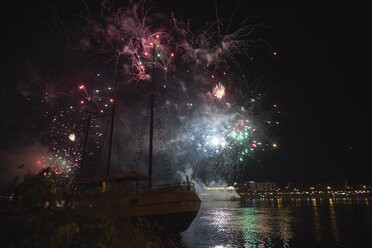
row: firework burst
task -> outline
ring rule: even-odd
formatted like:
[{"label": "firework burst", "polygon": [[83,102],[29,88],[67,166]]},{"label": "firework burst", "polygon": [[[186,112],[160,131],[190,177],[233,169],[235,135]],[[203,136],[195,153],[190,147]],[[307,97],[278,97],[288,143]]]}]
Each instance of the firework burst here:
[{"label": "firework burst", "polygon": [[114,101],[114,100],[112,96],[112,87],[108,86],[102,89],[93,89],[95,88],[88,89],[88,87],[84,84],[80,84],[78,87],[79,92],[81,97],[80,102],[82,109],[86,112],[94,114],[101,114],[105,112],[105,109],[107,109],[111,106]]},{"label": "firework burst", "polygon": [[[137,109],[147,95],[134,93],[133,84],[142,86],[154,76],[154,87],[157,87],[156,103],[168,111],[171,129],[176,130],[172,142],[178,161],[193,161],[197,158],[206,159],[205,166],[224,165],[224,173],[237,164],[245,166],[247,159],[254,156],[255,151],[264,150],[274,146],[266,134],[266,127],[279,122],[266,117],[261,95],[253,96],[252,91],[247,88],[252,82],[242,76],[243,69],[239,62],[240,54],[249,57],[252,44],[258,41],[250,38],[257,26],[243,24],[230,33],[230,24],[222,31],[220,20],[194,33],[190,31],[188,23],[178,22],[173,14],[171,19],[162,13],[153,13],[151,9],[146,9],[143,1],[136,2],[132,1],[130,6],[115,7],[108,1],[103,1],[99,15],[88,13],[85,18],[86,24],[78,37],[80,48],[92,55],[102,55],[102,64],[123,75],[116,90],[122,99],[113,99],[110,84],[113,86],[114,76],[107,78],[101,82],[100,87],[90,85],[86,83],[78,85],[79,99],[74,98],[74,103],[79,103],[80,107],[73,105],[66,111],[57,111],[52,126],[52,135],[50,139],[51,155],[44,158],[45,164],[53,164],[63,174],[72,172],[82,158],[81,141],[85,134],[85,126],[88,114],[92,119],[89,128],[90,147],[87,152],[88,162],[104,160],[95,159],[102,153],[104,144],[105,122],[98,118],[104,113],[109,113],[114,100],[123,105],[128,109]],[[133,136],[138,126],[127,126],[127,133]],[[135,118],[129,115],[121,117],[128,123]],[[76,122],[83,119],[81,126],[62,124]],[[120,83],[127,80],[132,83],[128,84]]]},{"label": "firework burst", "polygon": [[58,113],[53,115],[47,113],[46,118],[50,115],[52,116],[51,123],[51,129],[47,139],[49,146],[49,150],[48,154],[44,155],[41,160],[43,167],[51,167],[60,177],[69,177],[76,173],[76,169],[80,166],[79,162],[81,159],[82,150],[81,149],[81,140],[84,135],[84,122],[76,122],[77,118],[83,114],[83,112],[77,108],[72,107],[66,110],[62,110]]},{"label": "firework burst", "polygon": [[217,99],[221,99],[225,94],[225,88],[221,83],[217,83],[219,84],[215,85],[212,91],[212,93]]}]

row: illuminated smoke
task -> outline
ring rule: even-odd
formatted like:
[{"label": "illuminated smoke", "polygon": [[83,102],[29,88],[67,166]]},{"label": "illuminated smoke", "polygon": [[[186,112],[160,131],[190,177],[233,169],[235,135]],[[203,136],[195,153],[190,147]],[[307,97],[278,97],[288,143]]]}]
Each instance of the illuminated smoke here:
[{"label": "illuminated smoke", "polygon": [[[106,166],[96,161],[107,161],[100,156],[106,156],[107,141],[104,136],[108,137],[107,129],[109,125],[104,116],[110,114],[114,101],[118,103],[116,111],[121,111],[117,119],[112,160],[117,170],[132,166],[129,162],[136,152],[137,139],[141,136],[139,124],[143,121],[142,117],[148,115],[148,102],[150,81],[155,74],[156,94],[156,116],[164,122],[156,125],[171,127],[167,131],[169,142],[168,148],[174,155],[176,171],[184,171],[188,164],[195,164],[197,160],[204,161],[199,170],[205,169],[212,175],[218,173],[223,176],[235,170],[239,166],[249,166],[246,161],[253,156],[256,151],[263,151],[274,146],[268,131],[279,123],[270,113],[274,111],[264,105],[265,96],[252,86],[252,82],[240,73],[244,70],[236,57],[251,58],[249,53],[252,44],[256,42],[250,35],[255,31],[256,26],[243,24],[234,30],[227,28],[224,34],[216,22],[195,32],[190,31],[188,24],[177,20],[175,16],[156,12],[145,6],[145,1],[134,2],[130,5],[117,8],[108,1],[102,1],[100,14],[86,13],[84,27],[78,30],[76,38],[79,44],[70,44],[71,47],[77,47],[93,58],[99,58],[103,67],[109,67],[110,76],[104,77],[105,73],[96,74],[94,86],[88,73],[73,80],[74,87],[63,88],[61,83],[48,87],[43,85],[35,89],[47,88],[48,96],[44,101],[48,104],[63,96],[69,99],[70,106],[53,109],[46,114],[51,122],[51,133],[48,140],[50,152],[44,159],[43,164],[55,166],[61,173],[70,175],[82,159],[82,143],[84,139],[88,112],[95,118],[89,128],[89,142],[87,152],[87,160],[90,166]],[[119,99],[113,99],[114,69],[117,65],[121,76],[119,83]],[[26,97],[33,87],[22,85],[22,91]],[[275,114],[279,112],[278,106],[274,105]],[[155,156],[160,156],[160,151],[155,151]],[[144,158],[142,165],[147,162]]]}]

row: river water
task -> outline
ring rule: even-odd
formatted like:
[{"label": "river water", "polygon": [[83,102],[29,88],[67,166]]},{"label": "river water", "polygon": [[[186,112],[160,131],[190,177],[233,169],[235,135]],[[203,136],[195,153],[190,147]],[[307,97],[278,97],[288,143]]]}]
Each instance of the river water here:
[{"label": "river water", "polygon": [[262,248],[293,247],[372,247],[372,199],[361,198],[357,199],[346,198],[342,199],[309,199],[252,199],[237,201],[215,201],[203,202],[197,217],[189,228],[182,235],[182,244],[188,248],[213,248],[258,247]]}]

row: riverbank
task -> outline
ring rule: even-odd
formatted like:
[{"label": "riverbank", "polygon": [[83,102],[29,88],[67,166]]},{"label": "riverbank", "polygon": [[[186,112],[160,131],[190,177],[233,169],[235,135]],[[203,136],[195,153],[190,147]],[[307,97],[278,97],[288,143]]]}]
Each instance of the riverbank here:
[{"label": "riverbank", "polygon": [[343,194],[327,193],[319,194],[293,193],[271,193],[267,192],[269,193],[238,193],[242,200],[243,199],[256,199],[269,198],[278,199],[282,198],[283,199],[295,199],[302,198],[304,199],[309,198],[313,198],[317,199],[322,198],[337,198],[341,199],[346,198],[354,199],[365,198],[372,198],[372,194],[370,193],[347,194]]}]

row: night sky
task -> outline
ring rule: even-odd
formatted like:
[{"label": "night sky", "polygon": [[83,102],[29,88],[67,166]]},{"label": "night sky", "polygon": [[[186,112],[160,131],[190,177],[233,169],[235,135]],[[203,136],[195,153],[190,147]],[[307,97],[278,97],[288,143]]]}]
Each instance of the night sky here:
[{"label": "night sky", "polygon": [[[362,183],[371,183],[370,169],[372,156],[371,148],[370,91],[371,75],[367,75],[370,63],[368,55],[370,48],[367,37],[370,29],[371,19],[366,6],[330,5],[317,5],[306,2],[299,2],[293,5],[285,5],[281,3],[270,4],[266,1],[217,1],[218,15],[224,23],[228,23],[237,6],[231,26],[232,30],[241,24],[241,21],[248,17],[249,23],[264,24],[255,34],[266,41],[266,46],[261,45],[251,50],[255,61],[249,63],[242,59],[242,66],[261,79],[260,86],[266,93],[268,102],[279,105],[281,111],[279,128],[275,129],[274,135],[279,146],[278,149],[261,154],[249,166],[244,175],[246,180],[271,180],[278,183],[295,182],[301,183],[332,182],[343,183],[346,178],[349,182]],[[25,162],[13,161],[17,154],[34,153],[28,147],[38,142],[45,144],[45,140],[41,138],[48,126],[42,114],[50,108],[33,102],[19,92],[19,84],[29,81],[30,70],[52,80],[65,72],[75,77],[72,71],[85,70],[83,54],[69,47],[65,39],[56,29],[52,10],[54,5],[67,30],[76,24],[70,26],[69,21],[78,20],[85,6],[79,1],[13,1],[1,7],[1,41],[2,45],[0,74],[1,90],[0,100],[1,110],[0,141],[1,178],[4,182],[15,172],[8,167]],[[147,1],[159,12],[167,14],[174,12],[176,18],[185,21],[189,19],[191,31],[202,28],[206,23],[216,21],[215,1]],[[98,10],[97,0],[91,6],[93,12]],[[54,104],[54,109],[61,103],[57,100]]]}]

